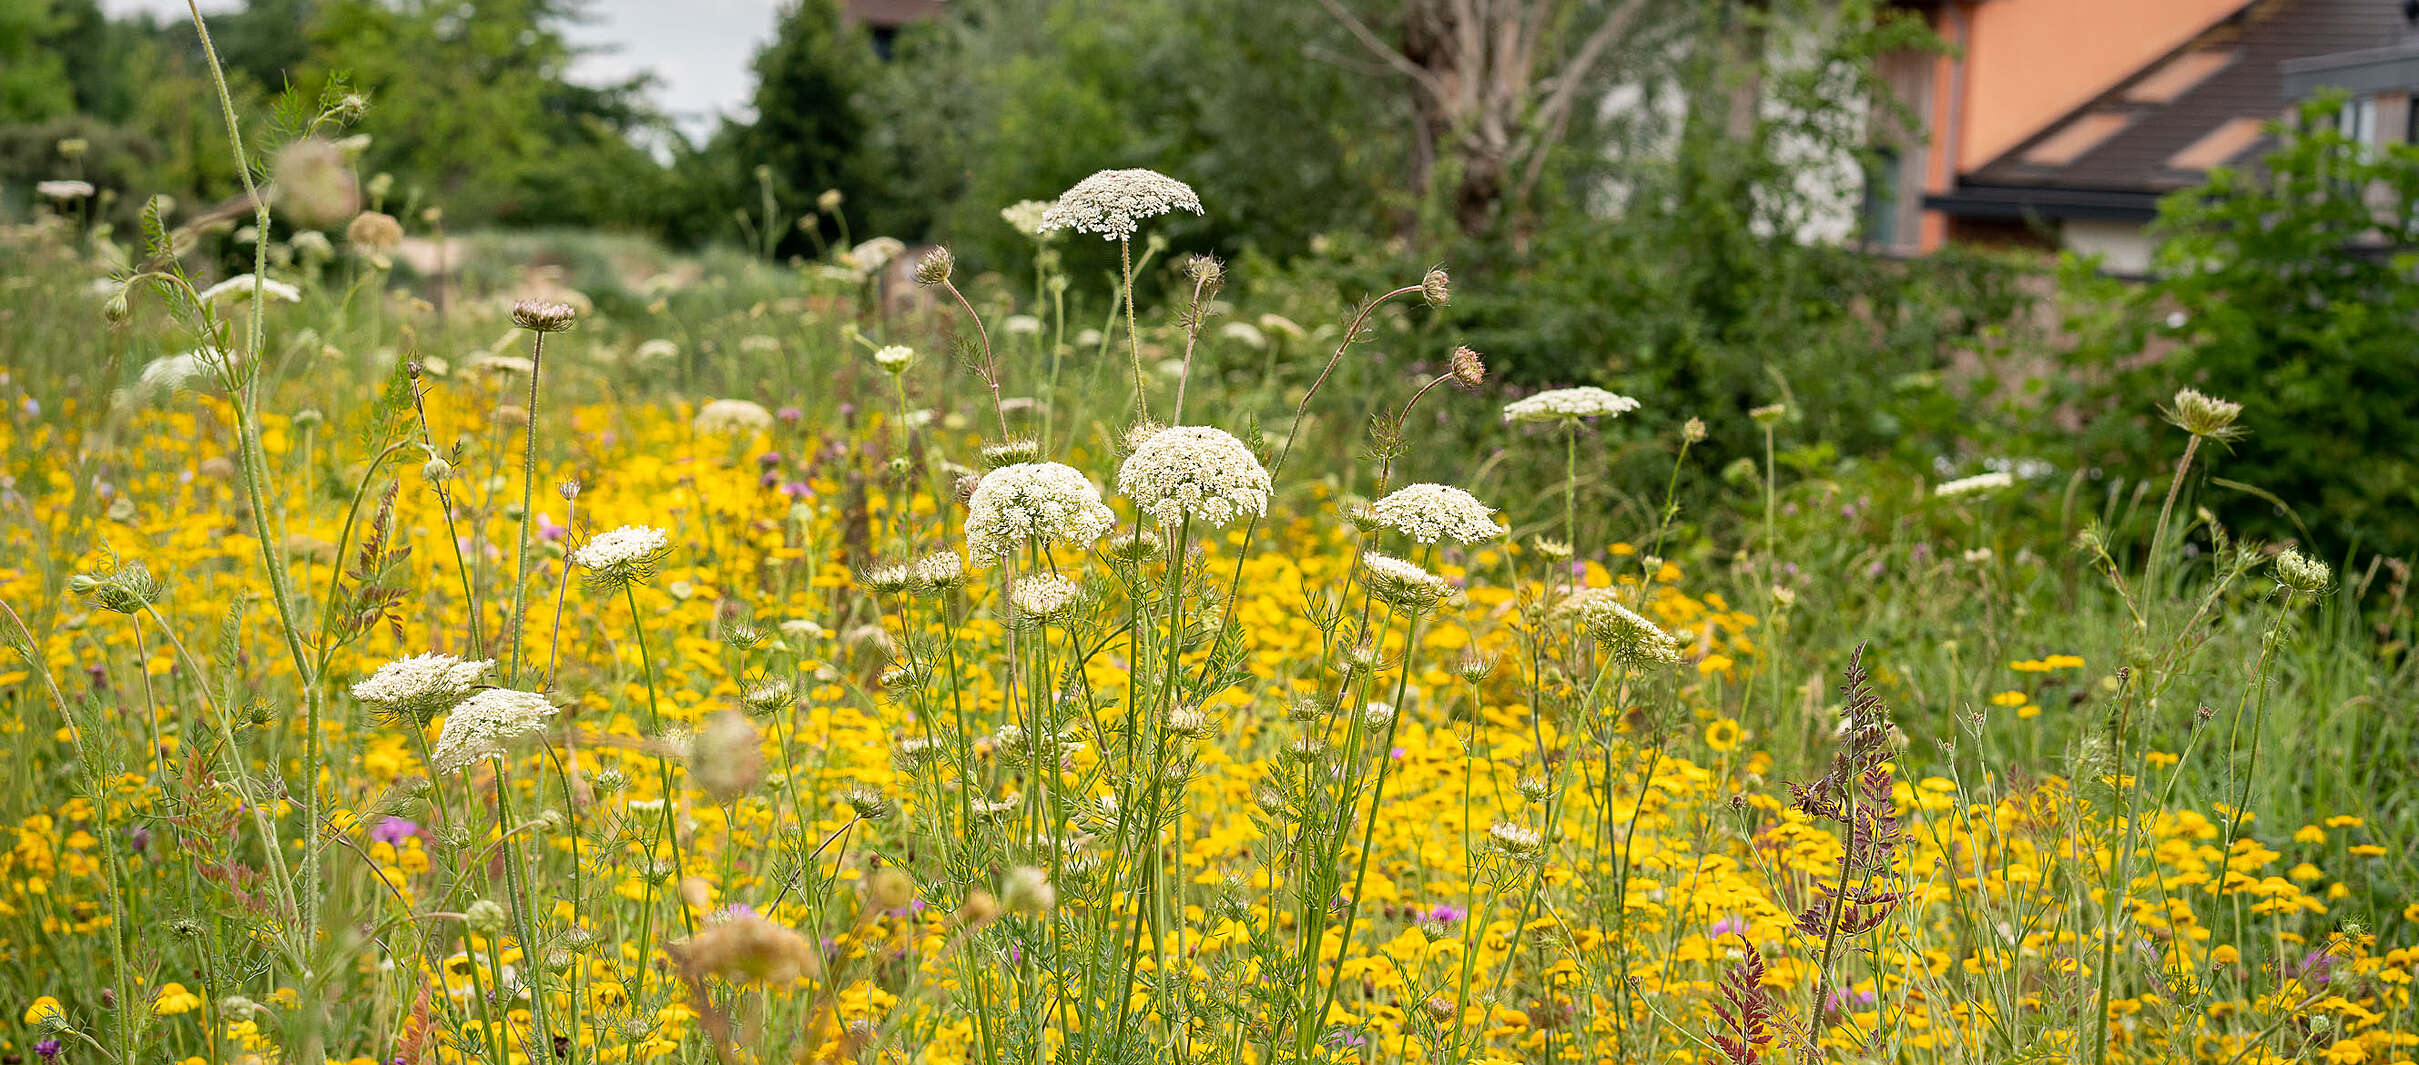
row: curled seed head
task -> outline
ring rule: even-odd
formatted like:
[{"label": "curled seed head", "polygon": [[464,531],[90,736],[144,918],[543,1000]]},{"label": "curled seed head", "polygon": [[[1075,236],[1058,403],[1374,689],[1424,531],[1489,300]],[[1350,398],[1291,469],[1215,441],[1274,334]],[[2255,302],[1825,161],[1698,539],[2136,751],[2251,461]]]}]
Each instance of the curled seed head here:
[{"label": "curled seed head", "polygon": [[928,252],[915,268],[914,277],[919,284],[927,286],[942,285],[950,280],[954,269],[954,255],[946,246],[939,246]]},{"label": "curled seed head", "polygon": [[576,309],[566,303],[531,299],[516,301],[510,315],[517,326],[538,333],[553,333],[568,330],[574,325],[578,316]]},{"label": "curled seed head", "polygon": [[1420,287],[1422,298],[1432,306],[1443,306],[1449,303],[1451,296],[1449,275],[1442,267],[1430,269],[1424,277]]},{"label": "curled seed head", "polygon": [[1457,346],[1449,356],[1450,373],[1456,386],[1468,390],[1475,390],[1482,386],[1488,376],[1488,369],[1481,354],[1466,346]]}]

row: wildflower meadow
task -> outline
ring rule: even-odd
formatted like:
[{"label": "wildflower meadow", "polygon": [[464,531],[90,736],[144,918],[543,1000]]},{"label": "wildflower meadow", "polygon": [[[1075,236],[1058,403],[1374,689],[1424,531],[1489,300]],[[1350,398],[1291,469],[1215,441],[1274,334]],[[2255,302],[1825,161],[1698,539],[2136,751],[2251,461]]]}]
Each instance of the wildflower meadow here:
[{"label": "wildflower meadow", "polygon": [[2142,478],[1971,461],[1882,468],[1808,438],[1809,401],[1782,375],[1736,382],[1737,406],[1524,375],[1462,341],[1455,313],[1475,291],[1513,301],[1520,281],[1449,263],[1326,287],[1244,284],[1242,264],[1177,250],[1165,227],[1223,209],[1180,175],[1110,160],[1048,201],[1002,192],[980,238],[1020,249],[975,271],[950,246],[857,233],[787,260],[697,256],[606,299],[536,257],[430,282],[406,253],[444,224],[353,169],[343,143],[368,101],[338,88],[248,122],[224,90],[208,103],[246,200],[207,223],[160,197],[120,227],[66,174],[0,240],[0,1058],[9,1065],[1023,1063],[2406,1062],[2419,1058],[2419,802],[2407,566],[2317,537],[2253,538],[2213,508],[2267,396],[2203,394],[2188,378],[2129,402],[2156,429]]}]

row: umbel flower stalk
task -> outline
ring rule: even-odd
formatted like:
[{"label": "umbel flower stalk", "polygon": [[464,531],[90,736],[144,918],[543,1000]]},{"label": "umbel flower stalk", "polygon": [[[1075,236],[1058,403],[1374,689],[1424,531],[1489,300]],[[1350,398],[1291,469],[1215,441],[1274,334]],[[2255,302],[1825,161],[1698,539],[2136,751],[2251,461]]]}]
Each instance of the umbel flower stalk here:
[{"label": "umbel flower stalk", "polygon": [[1131,241],[1142,220],[1178,210],[1204,214],[1200,199],[1188,184],[1148,169],[1102,170],[1071,187],[1043,213],[1039,229],[1044,232],[1065,228],[1118,241],[1127,332],[1135,382],[1137,418],[1146,423],[1151,419],[1147,393],[1147,382],[1139,352],[1139,333],[1136,319]]},{"label": "umbel flower stalk", "polygon": [[515,324],[531,333],[531,363],[529,368],[522,478],[522,501],[518,524],[515,583],[511,614],[506,623],[512,636],[508,682],[520,681],[531,531],[539,425],[540,381],[544,365],[545,338],[550,334],[568,330],[576,321],[577,311],[567,304],[535,300],[518,301],[511,312]]}]

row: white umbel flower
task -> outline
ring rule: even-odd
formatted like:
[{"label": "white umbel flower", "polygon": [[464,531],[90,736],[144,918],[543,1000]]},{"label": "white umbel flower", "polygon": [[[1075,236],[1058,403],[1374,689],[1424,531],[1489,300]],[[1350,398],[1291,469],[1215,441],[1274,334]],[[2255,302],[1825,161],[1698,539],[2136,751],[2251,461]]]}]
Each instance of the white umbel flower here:
[{"label": "white umbel flower", "polygon": [[1380,600],[1404,609],[1423,610],[1430,608],[1450,594],[1451,588],[1444,579],[1411,562],[1374,552],[1364,552],[1360,559],[1371,594]]},{"label": "white umbel flower", "polygon": [[965,582],[965,566],[961,557],[953,551],[941,551],[918,559],[911,566],[912,584],[921,591],[940,592],[952,590]]},{"label": "white umbel flower", "polygon": [[1264,515],[1272,486],[1270,476],[1250,449],[1231,434],[1211,427],[1183,426],[1162,429],[1143,441],[1119,468],[1118,491],[1135,500],[1138,507],[1165,525],[1191,518],[1222,527],[1243,514]]},{"label": "white umbel flower", "polygon": [[73,179],[56,179],[37,182],[35,188],[36,194],[44,199],[62,203],[77,201],[93,196],[97,190],[91,183]]},{"label": "white umbel flower", "polygon": [[1029,237],[1039,238],[1045,233],[1044,220],[1055,201],[1028,200],[1019,201],[1001,210],[1001,217],[1019,232]]},{"label": "white umbel flower", "polygon": [[594,537],[571,554],[571,562],[590,572],[590,580],[606,584],[623,584],[646,579],[669,549],[668,535],[662,530],[647,526],[626,525]]},{"label": "white umbel flower", "polygon": [[221,303],[243,302],[258,295],[273,301],[286,302],[298,302],[302,296],[296,286],[271,279],[265,279],[256,274],[248,273],[229,278],[205,289],[199,294],[203,303],[215,306]]},{"label": "white umbel flower", "polygon": [[1526,826],[1505,822],[1497,822],[1489,828],[1489,839],[1500,852],[1513,857],[1528,857],[1537,854],[1543,847],[1544,837],[1538,830]]},{"label": "white umbel flower", "polygon": [[915,359],[916,353],[912,348],[905,345],[887,345],[874,351],[872,357],[878,366],[886,372],[896,375],[904,372]]},{"label": "white umbel flower", "polygon": [[774,421],[772,414],[763,406],[754,402],[740,399],[717,399],[703,405],[693,419],[692,428],[701,435],[745,435],[771,428]]},{"label": "white umbel flower", "polygon": [[2324,562],[2308,557],[2297,549],[2288,547],[2278,554],[2274,563],[2276,579],[2285,586],[2299,592],[2314,593],[2326,590],[2332,579],[2331,568]]},{"label": "white umbel flower", "polygon": [[1194,190],[1186,183],[1148,169],[1119,169],[1099,171],[1073,186],[1044,212],[1039,229],[1044,232],[1063,228],[1102,236],[1105,240],[1127,240],[1137,232],[1140,221],[1179,209],[1202,215],[1204,210]]},{"label": "white umbel flower", "polygon": [[1018,612],[1029,617],[1046,620],[1057,617],[1066,611],[1078,598],[1080,589],[1076,582],[1062,575],[1048,574],[1026,578],[1017,582],[1011,597]]},{"label": "white umbel flower", "polygon": [[452,709],[431,752],[432,769],[437,772],[449,772],[463,768],[484,757],[499,754],[508,740],[540,731],[557,711],[545,695],[512,689],[488,689],[473,695]]},{"label": "white umbel flower", "polygon": [[1461,488],[1435,483],[1416,483],[1389,494],[1372,505],[1371,514],[1378,523],[1402,533],[1423,544],[1433,544],[1444,538],[1466,545],[1495,539],[1504,533],[1493,518],[1493,510]]},{"label": "white umbel flower", "polygon": [[214,376],[222,369],[233,365],[233,360],[227,353],[214,349],[200,349],[154,360],[146,365],[133,391],[142,395],[159,396],[185,389]]},{"label": "white umbel flower", "polygon": [[389,661],[350,689],[353,696],[386,716],[423,721],[450,708],[470,694],[492,668],[494,660],[464,660],[449,654],[430,653],[410,656]]},{"label": "white umbel flower", "polygon": [[2014,484],[2013,475],[2007,472],[1990,472],[1945,482],[1934,487],[1934,496],[1940,498],[1958,498],[2006,488]]},{"label": "white umbel flower", "polygon": [[987,472],[969,497],[966,530],[969,552],[979,561],[1014,553],[1029,541],[1083,546],[1098,540],[1114,526],[1114,515],[1095,486],[1077,470],[1058,462],[1015,463]]},{"label": "white umbel flower", "polygon": [[1503,409],[1503,421],[1516,424],[1566,422],[1620,415],[1637,409],[1642,405],[1635,399],[1590,386],[1582,386],[1544,391],[1509,403]]},{"label": "white umbel flower", "polygon": [[1616,589],[1586,589],[1574,595],[1566,606],[1576,616],[1582,629],[1617,660],[1635,666],[1678,664],[1681,658],[1678,640],[1655,624],[1622,603]]}]

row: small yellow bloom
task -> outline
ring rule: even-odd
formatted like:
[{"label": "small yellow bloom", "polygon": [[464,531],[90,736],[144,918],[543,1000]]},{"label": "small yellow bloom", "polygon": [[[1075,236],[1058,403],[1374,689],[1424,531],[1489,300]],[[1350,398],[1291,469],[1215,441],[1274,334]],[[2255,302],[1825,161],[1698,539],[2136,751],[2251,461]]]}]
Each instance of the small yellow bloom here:
[{"label": "small yellow bloom", "polygon": [[185,1013],[198,1008],[203,1004],[202,999],[179,983],[172,982],[162,986],[155,997],[154,1012],[162,1017]]},{"label": "small yellow bloom", "polygon": [[64,1021],[64,1011],[59,1001],[52,996],[44,995],[33,999],[23,1016],[23,1023],[30,1025],[40,1025],[46,1017],[57,1017]]},{"label": "small yellow bloom", "polygon": [[2328,839],[2325,830],[2316,825],[2306,825],[2294,834],[2294,842],[2305,844],[2323,844]]},{"label": "small yellow bloom", "polygon": [[2020,706],[2029,701],[2029,696],[2025,692],[2014,690],[2000,692],[1990,697],[1990,702],[1994,705],[2004,707],[2011,707]]},{"label": "small yellow bloom", "polygon": [[1728,752],[1736,749],[1740,744],[1744,731],[1736,720],[1728,718],[1720,718],[1708,725],[1705,734],[1705,739],[1708,747],[1717,752]]}]

